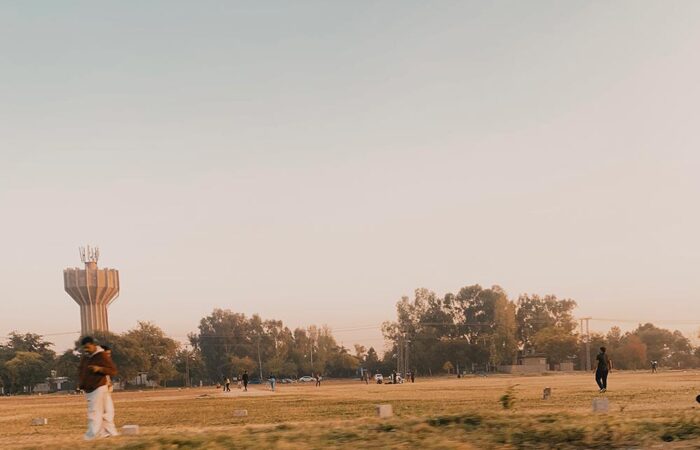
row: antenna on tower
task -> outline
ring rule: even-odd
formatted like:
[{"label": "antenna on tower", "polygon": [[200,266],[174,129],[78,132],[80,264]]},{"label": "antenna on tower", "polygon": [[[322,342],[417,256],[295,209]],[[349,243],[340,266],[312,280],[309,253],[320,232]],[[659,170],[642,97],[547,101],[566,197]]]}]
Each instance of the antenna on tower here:
[{"label": "antenna on tower", "polygon": [[89,246],[85,247],[79,247],[79,252],[81,260],[84,263],[92,262],[97,263],[100,253],[98,247],[92,247]]}]

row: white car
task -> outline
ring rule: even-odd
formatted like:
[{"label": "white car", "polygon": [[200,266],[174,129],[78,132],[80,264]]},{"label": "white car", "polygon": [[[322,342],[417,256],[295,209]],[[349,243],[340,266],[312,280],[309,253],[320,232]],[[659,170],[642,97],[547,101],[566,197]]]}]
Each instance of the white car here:
[{"label": "white car", "polygon": [[301,376],[298,381],[301,382],[308,382],[315,381],[315,378],[314,378],[310,376]]},{"label": "white car", "polygon": [[383,382],[383,375],[378,373],[378,374],[374,375],[376,376],[374,377],[377,384],[382,384]]}]

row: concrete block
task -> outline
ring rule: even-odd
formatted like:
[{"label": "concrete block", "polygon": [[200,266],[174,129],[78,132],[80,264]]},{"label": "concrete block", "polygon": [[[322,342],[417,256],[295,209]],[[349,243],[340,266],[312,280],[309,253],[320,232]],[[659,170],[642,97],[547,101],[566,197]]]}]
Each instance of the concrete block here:
[{"label": "concrete block", "polygon": [[388,418],[393,416],[393,412],[392,407],[390,404],[382,404],[376,406],[376,410],[378,418]]},{"label": "concrete block", "polygon": [[551,396],[551,388],[549,387],[547,387],[543,389],[543,400],[549,400]]},{"label": "concrete block", "polygon": [[594,398],[592,403],[593,411],[594,412],[608,412],[609,410],[609,402],[607,398]]},{"label": "concrete block", "polygon": [[33,418],[31,424],[34,426],[40,426],[47,425],[48,423],[48,419],[46,418]]},{"label": "concrete block", "polygon": [[236,417],[245,417],[248,415],[248,411],[244,409],[233,410],[233,415]]},{"label": "concrete block", "polygon": [[139,433],[139,425],[124,425],[122,428],[122,434],[127,435],[138,435]]}]

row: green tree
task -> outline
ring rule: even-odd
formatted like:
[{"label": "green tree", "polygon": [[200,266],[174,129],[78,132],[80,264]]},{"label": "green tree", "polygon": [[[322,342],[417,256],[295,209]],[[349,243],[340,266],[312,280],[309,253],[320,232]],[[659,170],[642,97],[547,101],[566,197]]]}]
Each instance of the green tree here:
[{"label": "green tree", "polygon": [[542,297],[535,295],[522,294],[517,301],[517,310],[516,317],[518,326],[517,337],[522,347],[527,351],[533,347],[533,338],[540,330],[551,327],[557,327],[563,330],[567,333],[572,334],[576,327],[576,323],[573,315],[573,311],[577,305],[575,301],[570,299],[559,299],[553,295],[549,295]]},{"label": "green tree", "polygon": [[539,330],[531,339],[531,344],[536,351],[546,355],[549,363],[554,364],[560,363],[574,358],[579,348],[577,337],[569,332],[565,329],[557,326],[551,326]]},{"label": "green tree", "polygon": [[33,392],[34,385],[45,381],[49,374],[49,366],[40,353],[24,351],[18,351],[13,358],[6,362],[5,367],[8,373],[13,390],[17,391],[24,387],[30,392]]},{"label": "green tree", "polygon": [[123,337],[128,340],[138,343],[142,350],[142,356],[145,356],[145,365],[144,369],[147,373],[148,379],[160,383],[164,383],[175,378],[178,375],[174,365],[179,346],[177,342],[166,336],[162,329],[150,322],[145,322],[139,321],[137,327],[125,333]]}]

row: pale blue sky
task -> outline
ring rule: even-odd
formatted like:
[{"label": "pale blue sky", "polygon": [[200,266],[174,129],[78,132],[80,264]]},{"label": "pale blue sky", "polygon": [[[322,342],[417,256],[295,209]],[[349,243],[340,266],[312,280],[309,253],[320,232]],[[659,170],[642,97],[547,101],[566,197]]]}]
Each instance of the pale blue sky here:
[{"label": "pale blue sky", "polygon": [[[174,2],[18,2],[0,2],[0,274],[0,336],[12,330],[50,333],[79,330],[78,308],[62,289],[62,267],[78,265],[77,246],[89,243],[102,247],[102,265],[121,270],[122,294],[110,309],[112,331],[123,331],[141,320],[153,320],[174,336],[185,337],[214,306],[281,319],[291,327],[325,323],[337,329],[369,326],[394,317],[395,300],[424,285],[442,294],[468,284],[501,284],[514,298],[523,291],[576,298],[581,316],[664,321],[690,332],[700,326],[700,251],[698,197],[700,93],[700,3],[691,1],[373,2]],[[380,332],[367,329],[336,333],[346,347],[355,342],[382,347]],[[54,338],[61,347],[70,344],[71,336]]]}]

